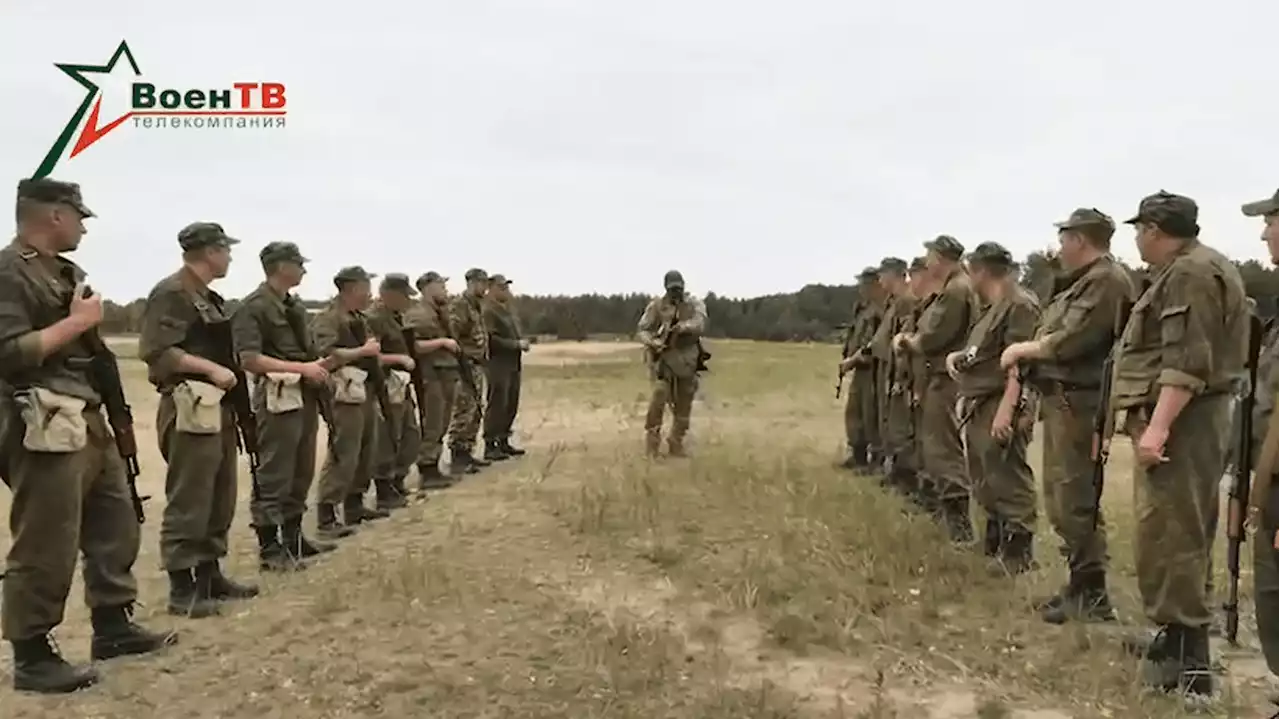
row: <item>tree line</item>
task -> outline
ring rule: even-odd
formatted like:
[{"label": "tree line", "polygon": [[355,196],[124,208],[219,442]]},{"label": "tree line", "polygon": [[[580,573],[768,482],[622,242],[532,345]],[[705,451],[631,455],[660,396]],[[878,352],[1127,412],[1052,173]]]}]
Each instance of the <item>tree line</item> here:
[{"label": "tree line", "polygon": [[[797,291],[750,298],[728,298],[710,292],[704,297],[709,321],[709,337],[774,341],[827,341],[836,336],[838,327],[848,322],[857,298],[856,285],[809,284]],[[521,295],[516,301],[518,315],[526,334],[566,340],[580,340],[599,335],[628,336],[634,333],[637,321],[652,296],[634,292],[630,294],[562,296]],[[1254,260],[1236,262],[1248,291],[1264,317],[1274,317],[1277,312],[1277,271]],[[1023,264],[1019,282],[1045,300],[1050,296],[1059,270],[1056,258],[1047,252],[1032,252]],[[106,300],[103,332],[115,334],[138,333],[144,300],[138,299],[123,305]],[[310,310],[326,307],[328,300],[303,300]],[[1129,267],[1137,282],[1145,280],[1145,270]]]}]

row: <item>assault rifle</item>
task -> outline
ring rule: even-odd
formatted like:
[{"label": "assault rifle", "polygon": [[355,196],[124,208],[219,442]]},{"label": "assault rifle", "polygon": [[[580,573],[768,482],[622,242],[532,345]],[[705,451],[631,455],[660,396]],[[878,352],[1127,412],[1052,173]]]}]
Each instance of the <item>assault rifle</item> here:
[{"label": "assault rifle", "polygon": [[252,497],[256,500],[260,498],[258,433],[255,414],[252,407],[246,373],[240,364],[234,348],[230,320],[205,325],[218,349],[218,356],[211,359],[232,372],[236,379],[235,384],[226,394],[232,409],[236,426],[237,448],[247,456],[249,463]]},{"label": "assault rifle", "polygon": [[[89,367],[91,382],[102,397],[103,403],[114,438],[118,453],[124,462],[128,488],[132,505],[139,524],[146,523],[144,504],[151,496],[140,496],[137,489],[137,479],[141,474],[137,456],[138,452],[131,409],[124,391],[117,358],[103,340],[98,329],[94,328],[80,336],[92,356]],[[67,266],[65,279],[74,285],[78,283],[73,269]],[[87,285],[83,290],[83,297],[89,297],[93,292]]]},{"label": "assault rifle", "polygon": [[[1256,400],[1256,388],[1258,377],[1258,363],[1263,330],[1261,320],[1251,313],[1246,364],[1246,371],[1248,382],[1246,394],[1239,403],[1240,421],[1234,477],[1230,491],[1227,530],[1228,542],[1227,552],[1228,586],[1228,596],[1223,608],[1225,615],[1224,636],[1232,646],[1238,646],[1239,612],[1240,558],[1242,545],[1245,540],[1253,458],[1253,413]],[[1260,478],[1262,482],[1270,478]]]},{"label": "assault rifle", "polygon": [[459,369],[459,375],[462,382],[470,391],[473,395],[477,404],[482,406],[483,402],[479,383],[475,374],[475,367],[477,361],[465,354],[460,347],[457,351],[453,353],[457,361]]},{"label": "assault rifle", "polygon": [[[387,385],[386,374],[378,356],[359,359],[356,364],[367,372],[372,383],[379,407],[386,424],[394,456],[399,456],[401,434],[399,416],[393,412]],[[349,325],[359,347],[368,340],[366,328],[361,316],[355,316]]]},{"label": "assault rifle", "polygon": [[[303,323],[306,319],[297,312],[287,311],[286,316],[292,332],[299,347],[305,351],[308,360],[313,361],[318,358],[313,349],[309,331]],[[319,413],[326,426],[328,441],[331,449],[335,439],[335,430],[333,418],[332,399],[328,386],[322,386],[315,389]],[[333,369],[327,365],[325,369]]]},{"label": "assault rifle", "polygon": [[416,347],[417,336],[414,328],[406,326],[401,328],[402,337],[408,349],[408,355],[413,359],[414,368],[410,374],[412,391],[415,402],[420,427],[426,428],[426,386],[425,369],[419,356]]},{"label": "assault rifle", "polygon": [[1112,390],[1115,350],[1114,346],[1103,362],[1100,392],[1100,400],[1093,419],[1091,446],[1093,500],[1092,515],[1092,528],[1095,533],[1100,520],[1101,504],[1105,480],[1105,470],[1109,455],[1113,425],[1113,418],[1110,408],[1110,398]]}]

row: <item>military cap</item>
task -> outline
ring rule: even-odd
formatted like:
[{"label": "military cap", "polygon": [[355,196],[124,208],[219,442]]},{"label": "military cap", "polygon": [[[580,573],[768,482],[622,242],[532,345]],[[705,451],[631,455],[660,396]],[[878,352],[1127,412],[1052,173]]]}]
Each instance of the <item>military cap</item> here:
[{"label": "military cap", "polygon": [[1170,220],[1179,220],[1191,224],[1195,224],[1198,218],[1198,206],[1192,198],[1162,191],[1145,197],[1140,203],[1137,213],[1130,219],[1126,220],[1125,224],[1137,224],[1141,222],[1147,222],[1155,224]]},{"label": "military cap", "polygon": [[1010,252],[997,242],[983,242],[976,247],[968,254],[967,259],[971,262],[1009,267],[1017,265]]},{"label": "military cap", "polygon": [[963,257],[965,249],[963,245],[953,237],[946,235],[940,235],[933,239],[923,244],[925,248],[934,252],[940,256],[949,260],[958,261]]},{"label": "military cap", "polygon": [[494,274],[489,277],[489,283],[492,285],[501,285],[505,286],[510,284],[513,282],[502,274]]},{"label": "military cap", "polygon": [[671,288],[678,287],[683,288],[685,284],[684,278],[680,272],[676,270],[669,270],[664,274],[663,283],[665,288]]},{"label": "military cap", "polygon": [[228,236],[223,227],[219,223],[205,222],[194,222],[181,229],[178,234],[178,242],[182,250],[187,251],[212,246],[229,247],[239,243],[239,240]]},{"label": "military cap", "polygon": [[886,272],[900,274],[907,271],[908,265],[906,261],[897,257],[884,257],[881,262],[878,269],[879,272]]},{"label": "military cap", "polygon": [[911,262],[908,271],[914,273],[923,271],[927,269],[927,260],[923,257],[915,257]]},{"label": "military cap", "polygon": [[879,271],[878,267],[866,267],[859,273],[858,278],[860,281],[869,282],[874,281],[878,279]]},{"label": "military cap", "polygon": [[448,278],[435,271],[428,271],[417,278],[415,285],[420,290],[427,284],[435,282],[443,283],[447,282]]},{"label": "military cap", "polygon": [[478,268],[472,268],[467,270],[464,277],[467,282],[476,281],[484,281],[488,280],[488,274],[484,269]]},{"label": "military cap", "polygon": [[340,269],[333,278],[335,285],[342,285],[348,283],[355,282],[368,281],[377,277],[377,275],[366,271],[362,266],[350,266]]},{"label": "military cap", "polygon": [[401,292],[410,296],[414,296],[418,294],[417,290],[413,286],[408,275],[401,273],[388,273],[383,278],[380,284],[380,291],[394,291]]},{"label": "military cap", "polygon": [[1242,211],[1245,216],[1252,217],[1257,217],[1280,213],[1280,190],[1279,190],[1269,198],[1245,204],[1242,207]]},{"label": "military cap", "polygon": [[1114,230],[1115,224],[1112,218],[1096,208],[1077,208],[1063,221],[1055,222],[1054,226],[1061,230],[1067,230],[1090,226],[1102,226]]},{"label": "military cap", "polygon": [[89,218],[97,216],[83,202],[79,183],[58,181],[50,178],[30,178],[20,180],[17,187],[17,201],[25,200],[37,202],[66,204],[77,210],[84,217]]},{"label": "military cap", "polygon": [[278,262],[292,262],[300,265],[311,261],[301,254],[300,250],[296,244],[292,242],[275,241],[267,244],[259,253],[262,264],[266,265]]}]

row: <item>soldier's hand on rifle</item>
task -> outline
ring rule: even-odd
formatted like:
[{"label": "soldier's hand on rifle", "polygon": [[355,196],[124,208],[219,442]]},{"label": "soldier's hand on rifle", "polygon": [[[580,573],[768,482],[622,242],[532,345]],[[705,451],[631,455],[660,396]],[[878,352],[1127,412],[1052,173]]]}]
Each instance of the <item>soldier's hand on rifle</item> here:
[{"label": "soldier's hand on rifle", "polygon": [[329,375],[329,371],[324,365],[322,360],[317,360],[312,362],[300,363],[298,371],[306,381],[318,385],[324,384],[327,380]]},{"label": "soldier's hand on rifle", "polygon": [[947,372],[953,380],[958,380],[960,373],[958,366],[959,361],[964,357],[965,352],[961,351],[953,351],[946,356],[945,361],[945,367]]},{"label": "soldier's hand on rifle", "polygon": [[1168,439],[1168,431],[1148,424],[1141,434],[1135,447],[1136,458],[1142,466],[1149,468],[1168,461],[1165,451],[1165,446]]},{"label": "soldier's hand on rifle", "polygon": [[845,374],[852,370],[858,360],[857,355],[843,359],[839,364],[839,370],[840,374]]},{"label": "soldier's hand on rifle", "polygon": [[991,426],[991,436],[1001,442],[1007,442],[1012,435],[1013,429],[1013,408],[1009,406],[1006,402],[1001,402],[997,409],[996,413]]},{"label": "soldier's hand on rifle", "polygon": [[378,339],[374,338],[369,338],[359,349],[359,355],[362,357],[374,357],[381,353],[381,345]]},{"label": "soldier's hand on rifle", "polygon": [[529,340],[525,338],[519,339],[520,350],[526,352],[530,350],[531,344]]},{"label": "soldier's hand on rifle", "polygon": [[223,391],[228,391],[234,387],[237,383],[237,375],[229,369],[219,365],[214,367],[209,371],[208,376],[209,381]]},{"label": "soldier's hand on rifle", "polygon": [[905,352],[908,348],[908,343],[909,335],[905,333],[898,333],[893,338],[891,343],[894,350],[900,353]]},{"label": "soldier's hand on rifle", "polygon": [[1007,347],[1002,353],[1000,359],[1000,367],[1006,370],[1012,368],[1022,360],[1025,359],[1038,351],[1040,345],[1035,341],[1024,341],[1014,343]]},{"label": "soldier's hand on rifle", "polygon": [[399,365],[405,370],[411,372],[415,369],[416,363],[412,357],[407,355],[398,355],[396,358]]},{"label": "soldier's hand on rifle", "polygon": [[101,295],[91,291],[85,296],[86,285],[82,282],[75,285],[72,295],[69,314],[88,329],[98,326],[102,322],[104,314],[103,300]]}]

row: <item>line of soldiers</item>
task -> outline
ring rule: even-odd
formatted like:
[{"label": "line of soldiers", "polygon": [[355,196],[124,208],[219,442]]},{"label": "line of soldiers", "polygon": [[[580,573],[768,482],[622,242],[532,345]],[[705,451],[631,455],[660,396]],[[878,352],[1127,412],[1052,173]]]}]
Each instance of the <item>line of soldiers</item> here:
[{"label": "line of soldiers", "polygon": [[[223,602],[257,597],[258,586],[233,580],[222,571],[237,500],[240,451],[249,457],[252,480],[251,512],[262,572],[298,572],[364,523],[383,518],[408,503],[407,477],[415,464],[422,492],[442,488],[490,463],[525,454],[510,442],[519,399],[522,354],[530,348],[514,315],[509,279],[474,268],[466,273],[467,290],[452,300],[440,273],[426,272],[414,284],[403,274],[386,274],[373,301],[370,273],[356,265],[335,275],[336,300],[313,319],[292,290],[300,284],[308,261],[294,243],[272,242],[259,253],[265,279],[233,313],[210,285],[227,274],[236,241],[217,223],[197,222],[178,232],[183,267],[156,284],[145,302],[138,352],[160,397],[155,432],[167,468],[159,556],[169,579],[168,613],[195,619],[219,614]],[[138,591],[133,572],[144,514],[132,418],[114,356],[99,336],[104,301],[85,285],[85,272],[63,255],[78,248],[93,212],[85,205],[78,185],[45,178],[18,183],[16,238],[0,251],[0,475],[12,491],[10,547],[0,609],[0,629],[14,651],[14,689],[44,693],[70,692],[97,682],[97,670],[65,661],[49,636],[62,621],[78,553],[82,554],[85,591],[93,628],[91,652],[94,661],[153,652],[177,641],[176,632],[153,632],[132,621]],[[316,492],[318,540],[303,534],[302,522],[314,478],[319,422],[327,424],[328,445]],[[483,406],[484,452],[474,452]],[[447,473],[440,468],[447,433],[451,450]],[[370,484],[374,486],[375,506],[364,503]]]},{"label": "line of soldiers", "polygon": [[[1110,438],[1127,436],[1134,449],[1135,559],[1143,610],[1158,632],[1124,645],[1143,660],[1144,682],[1160,690],[1204,695],[1213,692],[1209,645],[1212,547],[1218,524],[1220,483],[1233,446],[1237,446],[1237,489],[1249,487],[1249,467],[1262,466],[1249,492],[1233,492],[1233,512],[1249,502],[1254,527],[1254,575],[1259,633],[1270,670],[1277,670],[1277,517],[1275,444],[1259,457],[1265,431],[1275,425],[1278,353],[1275,325],[1266,328],[1253,312],[1238,271],[1228,259],[1199,240],[1198,207],[1190,198],[1161,191],[1143,199],[1129,223],[1150,278],[1140,289],[1110,251],[1116,223],[1097,208],[1079,208],[1057,224],[1061,270],[1045,306],[1017,283],[1018,267],[1005,247],[985,242],[967,254],[955,238],[943,235],[925,244],[926,254],[909,264],[893,256],[859,274],[860,298],[846,333],[838,377],[853,373],[844,414],[849,455],[841,466],[874,475],[938,521],[957,545],[974,541],[969,504],[975,502],[985,530],[978,545],[999,574],[1017,575],[1036,567],[1032,547],[1039,503],[1026,449],[1038,418],[1042,434],[1041,493],[1069,573],[1065,587],[1036,606],[1047,623],[1115,621],[1107,586],[1107,533],[1099,503]],[[1263,239],[1277,264],[1279,194],[1242,206],[1245,216],[1264,218]],[[1241,438],[1230,435],[1237,406],[1244,419]],[[1236,402],[1235,391],[1248,375],[1246,402]],[[1228,531],[1238,552],[1239,512]]]}]

